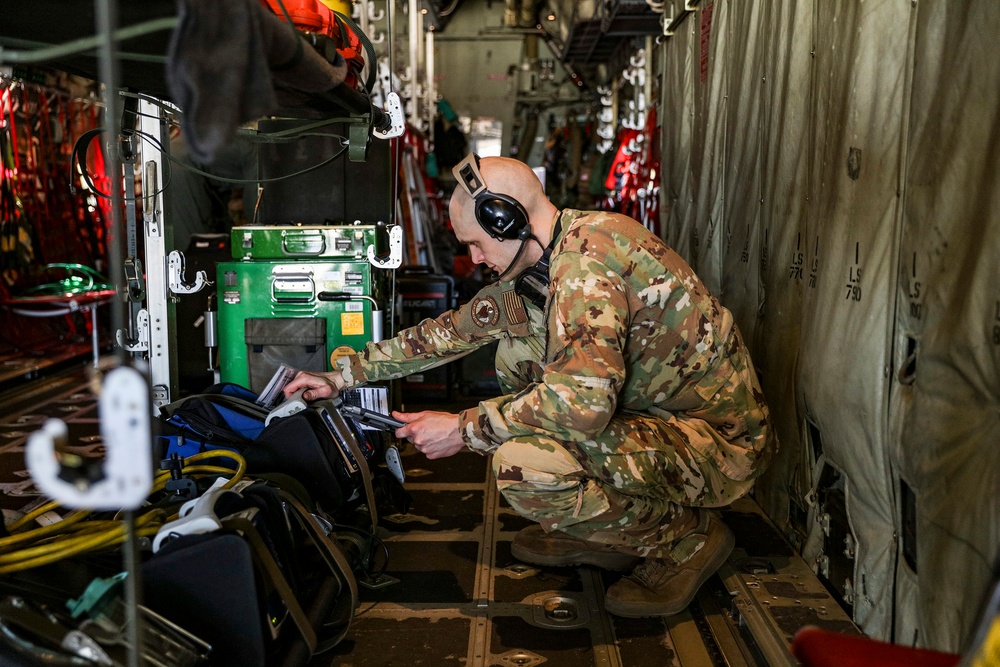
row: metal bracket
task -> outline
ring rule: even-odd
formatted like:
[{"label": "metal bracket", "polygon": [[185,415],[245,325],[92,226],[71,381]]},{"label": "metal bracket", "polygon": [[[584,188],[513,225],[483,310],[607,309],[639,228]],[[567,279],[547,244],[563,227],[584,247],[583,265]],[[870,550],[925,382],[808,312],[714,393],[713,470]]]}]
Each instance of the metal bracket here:
[{"label": "metal bracket", "polygon": [[157,177],[157,163],[151,160],[145,162],[145,166],[143,185],[144,194],[143,197],[143,217],[146,228],[147,234],[151,236],[157,237],[161,236],[162,231],[158,219],[156,207],[156,199],[158,192],[159,183]]},{"label": "metal bracket", "polygon": [[847,578],[844,582],[843,596],[845,603],[853,605],[855,600],[855,591],[851,579]]},{"label": "metal bracket", "polygon": [[399,579],[384,573],[375,578],[361,577],[357,579],[358,585],[371,590],[376,590],[388,587],[399,583]]},{"label": "metal bracket", "polygon": [[[69,433],[65,423],[57,419],[48,419],[40,431],[33,433],[27,442],[25,456],[28,468],[36,485],[45,495],[67,507],[98,510],[137,509],[145,501],[152,484],[150,409],[146,379],[137,369],[122,365],[105,375],[98,405],[101,435],[106,454],[103,460],[87,463],[69,470],[56,449],[56,444],[68,445]],[[74,479],[65,479],[68,471]]]},{"label": "metal bracket", "polygon": [[127,294],[128,300],[135,303],[139,303],[145,299],[145,287],[143,279],[142,264],[140,259],[133,257],[129,257],[125,259],[123,266],[127,285]]},{"label": "metal bracket", "polygon": [[391,139],[402,135],[405,130],[405,121],[401,102],[398,94],[395,91],[387,93],[386,98],[385,110],[391,120],[391,126],[387,131],[373,130],[373,135],[381,139]]},{"label": "metal bracket", "polygon": [[848,533],[845,538],[845,546],[844,555],[850,559],[854,559],[856,554],[856,544],[852,535]]},{"label": "metal bracket", "polygon": [[389,239],[390,251],[389,258],[385,260],[378,259],[375,254],[375,250],[374,246],[369,246],[367,250],[367,257],[370,264],[376,268],[387,269],[396,269],[402,264],[403,248],[403,231],[401,225],[395,225],[389,229]]},{"label": "metal bracket", "polygon": [[830,513],[822,513],[818,518],[818,522],[824,534],[829,538],[831,527],[831,523],[832,519]]},{"label": "metal bracket", "polygon": [[828,556],[824,554],[822,554],[816,557],[815,561],[814,571],[819,575],[826,579],[829,579],[830,573],[830,560]]},{"label": "metal bracket", "polygon": [[197,271],[194,284],[187,284],[184,277],[185,269],[185,259],[183,254],[176,250],[172,250],[168,256],[168,286],[170,291],[175,294],[189,294],[198,292],[208,285],[213,283],[207,279],[207,273],[204,271]]},{"label": "metal bracket", "polygon": [[380,22],[384,18],[385,14],[385,9],[380,9],[377,14],[376,12],[374,3],[367,3],[368,20],[371,22]]},{"label": "metal bracket", "polygon": [[120,329],[116,331],[116,341],[119,346],[130,352],[141,352],[149,350],[150,332],[150,324],[149,313],[147,309],[142,309],[137,313],[136,320],[136,339],[127,338],[127,332]]}]

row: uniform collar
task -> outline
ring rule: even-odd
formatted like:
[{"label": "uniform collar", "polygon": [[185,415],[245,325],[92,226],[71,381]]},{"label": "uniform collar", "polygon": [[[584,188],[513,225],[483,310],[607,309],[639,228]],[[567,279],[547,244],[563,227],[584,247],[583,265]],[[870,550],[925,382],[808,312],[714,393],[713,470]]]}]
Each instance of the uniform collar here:
[{"label": "uniform collar", "polygon": [[558,210],[554,218],[552,232],[552,240],[550,246],[554,248],[557,243],[565,234],[572,222],[584,214],[580,211],[569,208]]}]

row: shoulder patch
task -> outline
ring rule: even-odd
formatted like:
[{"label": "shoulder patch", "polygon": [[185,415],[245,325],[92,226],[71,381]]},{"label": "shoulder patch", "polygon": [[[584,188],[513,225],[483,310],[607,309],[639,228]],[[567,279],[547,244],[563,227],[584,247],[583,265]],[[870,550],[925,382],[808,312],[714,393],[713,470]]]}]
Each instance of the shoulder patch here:
[{"label": "shoulder patch", "polygon": [[510,323],[514,325],[521,324],[527,321],[527,315],[522,298],[513,290],[503,291],[502,296],[505,313]]},{"label": "shoulder patch", "polygon": [[498,305],[492,297],[488,296],[481,296],[476,298],[472,305],[472,310],[473,320],[478,326],[483,327],[491,326],[497,323],[499,316],[499,310]]}]

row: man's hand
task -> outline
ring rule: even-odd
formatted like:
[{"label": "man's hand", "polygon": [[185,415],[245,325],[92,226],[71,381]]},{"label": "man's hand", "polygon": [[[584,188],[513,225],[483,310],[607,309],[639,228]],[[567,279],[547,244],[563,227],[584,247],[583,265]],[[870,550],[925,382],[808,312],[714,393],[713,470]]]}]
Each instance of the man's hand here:
[{"label": "man's hand", "polygon": [[460,433],[459,415],[444,412],[426,411],[411,413],[393,411],[392,416],[406,424],[395,431],[397,437],[410,440],[420,452],[426,455],[428,459],[444,458],[454,455],[466,445]]},{"label": "man's hand", "polygon": [[297,391],[304,388],[303,399],[307,401],[313,401],[325,398],[336,398],[345,387],[345,383],[339,371],[334,371],[326,373],[317,373],[301,371],[283,389],[286,399]]}]

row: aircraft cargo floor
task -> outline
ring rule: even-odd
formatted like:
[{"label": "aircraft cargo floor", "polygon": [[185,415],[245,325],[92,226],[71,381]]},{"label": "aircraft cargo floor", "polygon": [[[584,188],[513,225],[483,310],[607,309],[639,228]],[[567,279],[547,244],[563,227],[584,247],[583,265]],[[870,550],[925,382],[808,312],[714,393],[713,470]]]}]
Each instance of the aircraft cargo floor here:
[{"label": "aircraft cargo floor", "polygon": [[[403,458],[412,505],[408,514],[381,517],[382,535],[391,556],[381,586],[360,588],[361,605],[343,643],[309,661],[310,666],[464,665],[474,667],[680,666],[796,664],[787,649],[795,632],[804,625],[815,625],[836,631],[858,633],[853,623],[751,499],[743,499],[721,514],[737,536],[737,545],[727,564],[705,585],[687,611],[667,619],[620,619],[602,611],[603,590],[620,576],[591,568],[536,568],[516,561],[510,554],[511,539],[528,522],[513,512],[497,491],[486,458],[466,451],[448,459],[430,461],[411,449]],[[35,498],[22,461],[25,437],[47,416],[57,416],[68,422],[71,439],[82,450],[99,451],[96,405],[82,370],[37,381],[0,398],[0,504],[6,510],[22,508]],[[412,406],[408,409],[453,409],[459,405]]]}]

